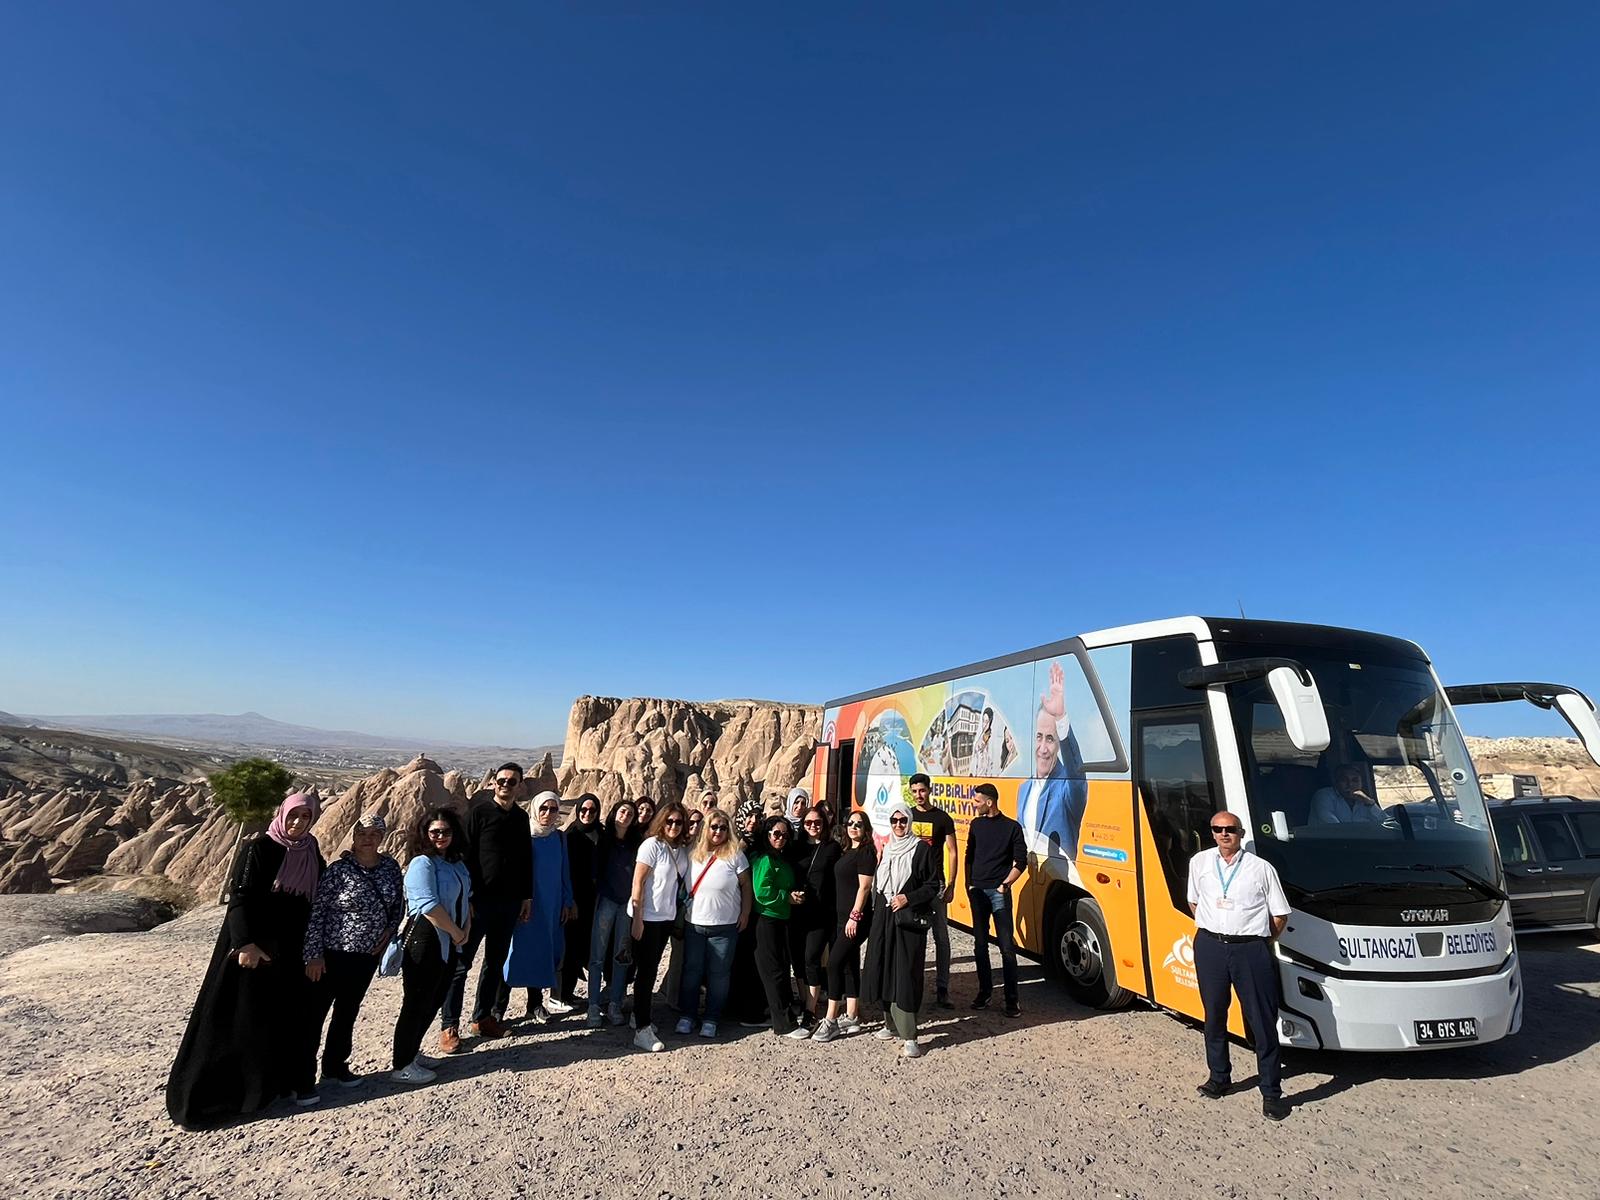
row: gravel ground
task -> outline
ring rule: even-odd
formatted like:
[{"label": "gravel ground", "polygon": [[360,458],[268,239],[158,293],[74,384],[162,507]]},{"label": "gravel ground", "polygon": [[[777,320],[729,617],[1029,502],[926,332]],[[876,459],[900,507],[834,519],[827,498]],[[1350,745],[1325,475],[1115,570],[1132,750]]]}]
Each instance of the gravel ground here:
[{"label": "gravel ground", "polygon": [[[407,1091],[375,1079],[354,1090],[326,1089],[320,1109],[276,1108],[257,1120],[207,1134],[175,1130],[164,1113],[164,1079],[221,919],[213,907],[146,933],[95,934],[34,946],[0,960],[0,1018],[9,1034],[0,1053],[0,1197],[280,1198],[509,1197],[554,1190],[566,1197],[923,1197],[1419,1197],[1431,1200],[1524,1195],[1564,1199],[1600,1196],[1600,1155],[1591,1126],[1600,1096],[1600,947],[1564,934],[1523,943],[1529,1017],[1520,1036],[1495,1045],[1414,1057],[1288,1054],[1286,1090],[1297,1109],[1282,1126],[1264,1122],[1253,1090],[1208,1103],[1192,1091],[1205,1072],[1198,1028],[1159,1011],[1088,1012],[1025,967],[1022,1020],[960,1009],[925,1022],[926,1058],[899,1060],[896,1046],[861,1035],[826,1045],[782,1041],[765,1032],[739,1031],[715,1044],[669,1037],[667,1054],[635,1053],[621,1030],[587,1031],[572,1017],[552,1026],[518,1023],[511,1036],[447,1061],[435,1086]],[[400,986],[376,981],[357,1031],[355,1070],[385,1068]],[[970,941],[956,934],[956,999],[973,994]]]}]

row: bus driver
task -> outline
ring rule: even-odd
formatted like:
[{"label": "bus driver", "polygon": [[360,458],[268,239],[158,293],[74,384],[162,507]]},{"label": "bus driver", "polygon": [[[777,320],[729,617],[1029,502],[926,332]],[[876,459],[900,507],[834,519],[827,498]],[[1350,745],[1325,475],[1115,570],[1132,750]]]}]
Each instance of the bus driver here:
[{"label": "bus driver", "polygon": [[1358,764],[1345,764],[1338,767],[1335,773],[1335,786],[1319,788],[1313,795],[1311,809],[1311,821],[1315,824],[1354,823],[1367,822],[1380,823],[1386,820],[1387,813],[1365,787],[1364,773]]}]

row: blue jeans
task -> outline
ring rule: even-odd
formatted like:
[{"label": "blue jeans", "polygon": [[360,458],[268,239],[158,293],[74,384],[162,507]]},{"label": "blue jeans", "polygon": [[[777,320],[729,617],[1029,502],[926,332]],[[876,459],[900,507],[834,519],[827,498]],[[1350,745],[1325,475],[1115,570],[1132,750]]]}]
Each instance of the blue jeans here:
[{"label": "blue jeans", "polygon": [[719,1021],[728,994],[738,933],[737,924],[709,926],[688,923],[685,935],[685,963],[681,977],[679,1009],[682,1016],[694,1019],[700,986],[704,981],[707,991],[704,1020],[713,1023]]},{"label": "blue jeans", "polygon": [[988,997],[992,991],[992,971],[989,953],[989,928],[991,915],[994,923],[994,937],[1000,948],[1004,993],[1007,1006],[1016,1004],[1018,996],[1017,963],[1011,895],[996,888],[968,888],[968,897],[973,919],[974,952],[977,970],[979,996]]},{"label": "blue jeans", "polygon": [[[631,936],[630,922],[625,905],[601,895],[596,901],[590,941],[588,974],[589,984],[589,1005],[591,1009],[603,1007],[605,1003],[620,1005],[626,990],[627,965],[618,963],[617,956],[629,943]],[[601,984],[606,977],[605,969],[608,959],[610,963],[608,984]]]}]

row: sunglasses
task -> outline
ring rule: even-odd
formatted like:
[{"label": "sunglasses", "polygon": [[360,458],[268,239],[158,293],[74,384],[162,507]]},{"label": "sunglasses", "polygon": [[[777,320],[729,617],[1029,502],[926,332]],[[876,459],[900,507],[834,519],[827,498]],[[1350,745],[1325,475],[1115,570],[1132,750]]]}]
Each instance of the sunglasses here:
[{"label": "sunglasses", "polygon": [[496,786],[504,786],[508,787],[513,786],[519,781],[514,778],[506,777],[498,777],[494,780]]},{"label": "sunglasses", "polygon": [[803,822],[803,826],[807,828],[821,828],[823,823],[819,820],[807,820]]},{"label": "sunglasses", "polygon": [[598,814],[598,808],[589,805],[579,806],[578,813],[581,814]]},{"label": "sunglasses", "polygon": [[663,823],[664,828],[665,827],[683,826],[684,822],[681,818],[672,817],[666,819]]},{"label": "sunglasses", "polygon": [[769,839],[786,840],[788,834],[787,830],[775,829],[769,832]]},{"label": "sunglasses", "polygon": [[851,821],[846,824],[849,829],[863,830],[867,827],[864,822],[856,821]]},{"label": "sunglasses", "polygon": [[904,817],[891,817],[888,822],[892,825],[907,825],[910,823],[908,818]]},{"label": "sunglasses", "polygon": [[427,835],[431,838],[446,837],[453,837],[453,830],[447,828],[431,828],[427,831]]},{"label": "sunglasses", "polygon": [[1211,825],[1210,829],[1212,833],[1217,834],[1239,835],[1242,831],[1242,827],[1235,825]]},{"label": "sunglasses", "polygon": [[725,833],[729,832],[729,827],[724,824],[713,824],[708,827],[711,832],[718,832]]},{"label": "sunglasses", "polygon": [[559,812],[559,804],[544,804],[539,806],[539,811],[554,813]]}]

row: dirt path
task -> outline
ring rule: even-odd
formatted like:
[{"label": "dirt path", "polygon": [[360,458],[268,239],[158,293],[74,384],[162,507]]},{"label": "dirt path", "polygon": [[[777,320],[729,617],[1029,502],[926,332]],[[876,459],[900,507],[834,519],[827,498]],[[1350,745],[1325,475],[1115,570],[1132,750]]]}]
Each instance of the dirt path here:
[{"label": "dirt path", "polygon": [[[581,1197],[1103,1197],[1466,1198],[1528,1195],[1569,1200],[1600,1195],[1600,1150],[1591,1122],[1600,1100],[1600,953],[1578,938],[1530,939],[1523,945],[1529,1019],[1518,1038],[1483,1048],[1394,1059],[1290,1054],[1286,1092],[1300,1106],[1281,1127],[1263,1122],[1253,1091],[1206,1103],[1192,1089],[1205,1073],[1198,1029],[1157,1011],[1090,1014],[1028,969],[1022,1022],[960,1010],[927,1023],[929,1055],[910,1063],[868,1036],[817,1046],[741,1030],[715,1045],[668,1037],[669,1052],[649,1057],[626,1048],[622,1031],[586,1032],[571,1018],[553,1027],[518,1024],[512,1037],[447,1062],[437,1085],[409,1092],[375,1080],[353,1090],[326,1089],[320,1109],[275,1108],[272,1116],[211,1134],[176,1131],[164,1116],[163,1084],[221,916],[213,908],[144,934],[93,935],[24,949],[0,961],[0,1113],[0,1196],[13,1200],[50,1197],[381,1198],[509,1197],[539,1192]],[[400,987],[378,980],[357,1029],[356,1070],[384,1068]],[[969,942],[957,935],[957,999],[973,994]]]}]

